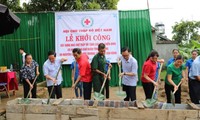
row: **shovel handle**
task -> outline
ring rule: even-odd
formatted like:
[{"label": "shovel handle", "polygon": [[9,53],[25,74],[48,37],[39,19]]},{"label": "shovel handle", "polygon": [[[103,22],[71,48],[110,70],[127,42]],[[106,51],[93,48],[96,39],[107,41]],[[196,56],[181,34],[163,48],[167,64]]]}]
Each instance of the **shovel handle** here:
[{"label": "shovel handle", "polygon": [[[157,82],[156,80],[157,84],[160,76],[160,74],[162,69],[163,63],[161,63],[159,71],[158,72]],[[155,86],[154,89],[151,99],[153,99],[155,93],[158,88],[158,87]]]},{"label": "shovel handle", "polygon": [[[38,76],[37,74],[36,77],[35,77],[33,82],[32,85],[34,85]],[[29,95],[30,95],[31,91],[31,90],[30,88],[29,91],[26,97],[27,99]]]},{"label": "shovel handle", "polygon": [[[181,86],[182,81],[180,81],[177,87],[179,88],[180,84]],[[178,89],[174,91],[173,94],[175,94]]]},{"label": "shovel handle", "polygon": [[156,82],[158,82],[159,78],[160,78],[160,74],[162,69],[163,63],[160,64],[160,70],[159,68],[157,80]]},{"label": "shovel handle", "polygon": [[104,80],[100,90],[100,95],[101,93],[102,92],[106,82],[107,78],[107,77],[109,74],[111,68],[109,67],[106,75],[106,79],[105,77]]},{"label": "shovel handle", "polygon": [[[47,105],[48,104],[50,103],[50,99],[52,95],[54,88],[55,84],[54,82],[50,92],[49,97],[47,101]],[[61,64],[57,72],[55,79],[57,80],[57,78],[62,67],[62,64]]]}]

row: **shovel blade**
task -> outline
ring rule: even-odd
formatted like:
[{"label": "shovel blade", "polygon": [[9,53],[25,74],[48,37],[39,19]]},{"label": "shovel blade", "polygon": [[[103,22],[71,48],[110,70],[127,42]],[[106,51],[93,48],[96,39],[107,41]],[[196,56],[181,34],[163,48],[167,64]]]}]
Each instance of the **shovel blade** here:
[{"label": "shovel blade", "polygon": [[18,100],[18,104],[30,104],[31,102],[29,98],[23,98]]},{"label": "shovel blade", "polygon": [[126,92],[120,90],[116,92],[116,94],[117,96],[125,98],[126,96]]},{"label": "shovel blade", "polygon": [[104,100],[105,96],[103,94],[96,92],[94,92],[94,99],[100,101]]},{"label": "shovel blade", "polygon": [[174,107],[175,105],[175,97],[173,93],[171,92],[173,91],[170,92],[171,96],[171,102]]},{"label": "shovel blade", "polygon": [[157,101],[158,100],[152,99],[146,99],[143,103],[145,107],[150,108],[154,106]]}]

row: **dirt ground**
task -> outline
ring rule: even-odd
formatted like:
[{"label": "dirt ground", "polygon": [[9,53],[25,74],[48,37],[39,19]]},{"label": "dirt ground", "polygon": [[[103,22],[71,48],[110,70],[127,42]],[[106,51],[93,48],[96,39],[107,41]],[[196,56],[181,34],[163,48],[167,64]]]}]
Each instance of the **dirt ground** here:
[{"label": "dirt ground", "polygon": [[[7,101],[20,97],[20,98],[23,97],[23,91],[22,86],[19,86],[19,90],[17,91],[15,97],[10,91],[10,98],[7,97],[5,93],[6,92],[0,92],[1,99],[0,108],[5,108],[6,106]],[[182,103],[184,103],[189,99],[187,83],[186,82],[182,84],[182,94],[181,98]],[[75,98],[75,95],[72,89],[70,88],[63,88],[62,93],[63,91],[63,98],[70,99]],[[158,101],[162,102],[166,102],[164,87],[164,83],[162,80],[160,87],[158,95]],[[115,94],[118,89],[118,87],[110,87],[110,100],[122,100],[122,98],[120,98]],[[137,93],[136,94],[137,100],[139,100],[143,101],[145,98],[143,88],[140,86],[138,86],[136,90]],[[38,93],[37,93],[39,98],[47,98],[48,96],[46,87],[38,87]]]}]

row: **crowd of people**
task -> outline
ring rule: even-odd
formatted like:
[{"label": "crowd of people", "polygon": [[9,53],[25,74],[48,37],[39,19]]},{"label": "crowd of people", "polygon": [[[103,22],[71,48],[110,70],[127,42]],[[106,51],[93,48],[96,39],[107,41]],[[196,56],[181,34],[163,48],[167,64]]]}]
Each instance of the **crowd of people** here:
[{"label": "crowd of people", "polygon": [[[72,87],[74,90],[77,98],[82,98],[82,96],[84,100],[91,100],[92,87],[94,92],[100,92],[100,90],[104,80],[106,80],[105,89],[101,94],[105,94],[105,99],[109,99],[109,81],[111,80],[110,73],[110,69],[112,69],[112,66],[109,60],[107,60],[105,54],[106,48],[105,44],[101,43],[98,46],[98,52],[93,58],[91,63],[89,63],[89,57],[85,54],[82,53],[81,49],[75,47],[72,52],[75,59],[71,65],[72,74],[71,75],[72,83],[73,83]],[[175,103],[181,103],[181,86],[180,84],[186,81],[188,82],[189,94],[192,102],[199,105],[200,95],[200,57],[197,50],[193,50],[191,53],[192,55],[191,59],[187,60],[185,65],[184,62],[184,58],[179,53],[179,49],[175,49],[171,52],[173,53],[173,57],[169,59],[166,65],[167,71],[165,79],[164,78],[165,86],[164,84],[167,101],[169,104],[171,99],[170,93],[175,91]],[[118,64],[122,69],[120,74],[119,72],[119,77],[122,77],[122,81],[123,91],[126,92],[126,98],[124,98],[124,101],[132,101],[136,100],[136,88],[138,80],[138,65],[137,61],[133,56],[129,48],[124,46],[121,50],[121,55],[118,59]],[[67,58],[57,58],[55,51],[48,51],[48,58],[43,65],[43,72],[47,82],[48,91],[51,98],[62,98],[62,89],[61,84],[63,80],[62,75],[60,69],[63,62],[67,61]],[[146,99],[151,99],[153,94],[154,88],[159,86],[160,81],[159,72],[163,63],[165,62],[164,59],[158,59],[159,55],[157,51],[152,50],[143,65],[142,70],[141,79]],[[23,58],[23,66],[20,71],[22,71],[20,75],[23,82],[24,90],[24,98],[28,95],[29,88],[30,90],[31,88],[32,98],[36,98],[36,89],[37,85],[33,83],[35,77],[40,74],[39,71],[39,66],[37,62],[32,59],[32,55],[24,52],[24,48],[20,48],[20,52]],[[52,86],[54,88],[51,95]]]}]

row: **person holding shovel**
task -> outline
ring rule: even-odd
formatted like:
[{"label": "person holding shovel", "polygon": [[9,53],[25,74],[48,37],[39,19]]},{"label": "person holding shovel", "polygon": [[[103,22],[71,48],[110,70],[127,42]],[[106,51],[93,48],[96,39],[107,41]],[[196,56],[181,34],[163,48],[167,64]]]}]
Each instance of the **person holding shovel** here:
[{"label": "person holding shovel", "polygon": [[79,81],[81,81],[83,84],[83,94],[84,100],[90,100],[91,98],[92,81],[91,68],[90,64],[88,59],[90,58],[85,54],[82,54],[81,49],[77,48],[74,48],[72,52],[74,57],[76,60],[78,64],[79,73],[78,77],[76,81],[72,86],[73,90],[75,88]]},{"label": "person holding shovel", "polygon": [[[75,83],[77,79],[79,74],[78,63],[75,61],[73,61],[71,65],[72,73],[72,83],[74,84]],[[76,98],[77,98],[81,99],[82,97],[82,83],[80,80],[75,88],[75,92]]]},{"label": "person holding shovel", "polygon": [[[120,58],[122,66],[122,71],[124,72],[120,73],[119,72],[119,77],[122,77],[123,92],[124,90],[126,93],[126,98],[125,96],[124,101],[131,101],[129,100],[133,101],[136,100],[136,88],[138,79],[138,75],[137,70],[138,72],[138,66],[137,61],[131,54],[131,52],[129,48],[127,47],[123,47],[121,51],[122,55]],[[118,64],[120,64],[119,62]]]},{"label": "person holding shovel", "polygon": [[[110,74],[111,75],[110,71],[109,71],[105,85],[106,97],[107,101],[109,98],[109,85],[111,78]],[[106,60],[106,74],[108,71],[110,63],[111,64],[109,60]]]},{"label": "person holding shovel", "polygon": [[67,61],[67,58],[58,58],[56,57],[56,53],[53,51],[49,51],[48,54],[48,58],[45,62],[43,66],[43,70],[45,78],[46,78],[47,86],[50,98],[56,99],[54,98],[56,97],[57,99],[62,98],[62,92],[61,83],[63,79],[62,76],[60,69],[61,66],[64,61]]},{"label": "person holding shovel", "polygon": [[198,56],[193,62],[189,73],[190,89],[191,95],[190,93],[191,101],[195,104],[200,104],[200,56]]},{"label": "person holding shovel", "polygon": [[141,78],[143,87],[145,94],[146,99],[151,99],[153,93],[154,87],[155,86],[157,87],[158,85],[156,81],[155,80],[156,72],[157,64],[157,60],[159,56],[158,52],[154,50],[152,50],[147,59],[144,63],[142,69],[142,74]]},{"label": "person holding shovel", "polygon": [[[105,54],[106,48],[105,44],[101,43],[98,46],[98,52],[93,58],[91,64],[92,72],[93,74],[92,79],[94,92],[100,92],[101,87],[105,78],[107,77],[106,74],[106,59]],[[102,93],[99,94],[104,94],[103,89]]]},{"label": "person holding shovel", "polygon": [[[20,71],[22,74],[23,85],[24,91],[24,98],[26,98],[30,89],[31,89],[32,98],[36,98],[37,97],[36,95],[37,87],[36,82],[34,82],[34,79],[36,76],[37,75],[38,77],[39,73],[39,66],[37,62],[32,59],[32,55],[27,53],[25,56],[25,63],[21,70]],[[33,81],[34,83],[33,85]],[[30,97],[29,95],[28,97]]]},{"label": "person holding shovel", "polygon": [[167,103],[171,103],[171,92],[177,91],[175,93],[175,103],[181,103],[181,86],[177,86],[181,84],[186,78],[185,73],[184,69],[185,71],[185,65],[183,65],[183,57],[180,55],[178,55],[175,60],[174,63],[170,64],[167,68],[167,72],[165,80],[165,91],[167,98]]},{"label": "person holding shovel", "polygon": [[191,85],[192,81],[189,77],[190,70],[192,66],[193,62],[198,55],[198,51],[196,50],[192,50],[191,55],[192,53],[192,57],[186,61],[186,65],[185,63],[186,69],[186,80],[188,83],[189,93],[191,101],[194,103],[195,99],[194,101],[194,93],[192,89],[192,86]]}]

